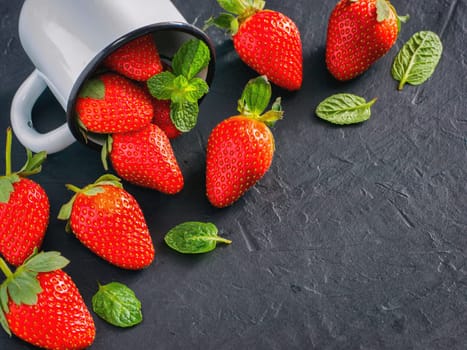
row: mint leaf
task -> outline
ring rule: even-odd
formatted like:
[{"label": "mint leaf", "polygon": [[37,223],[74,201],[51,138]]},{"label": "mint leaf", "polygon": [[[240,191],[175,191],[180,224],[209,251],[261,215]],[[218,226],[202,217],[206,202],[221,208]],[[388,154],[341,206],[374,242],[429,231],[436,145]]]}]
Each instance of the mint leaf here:
[{"label": "mint leaf", "polygon": [[178,252],[186,254],[194,254],[205,253],[214,250],[218,242],[229,244],[232,242],[231,241],[218,236],[218,229],[213,223],[193,222],[185,222],[174,227],[167,233],[164,239],[167,245]]},{"label": "mint leaf", "polygon": [[271,97],[271,86],[266,77],[267,76],[261,76],[250,80],[245,87],[238,103],[238,110],[241,114],[246,115],[261,115],[268,105]]},{"label": "mint leaf", "polygon": [[203,79],[195,77],[190,80],[185,90],[186,94],[185,95],[185,99],[189,102],[196,102],[209,92],[209,87],[207,83]]},{"label": "mint leaf", "polygon": [[97,78],[93,78],[95,79],[89,79],[85,82],[81,88],[79,93],[79,97],[83,98],[104,99],[105,95],[105,86],[103,82],[99,79]]},{"label": "mint leaf", "polygon": [[198,74],[202,69],[206,68],[210,60],[210,52],[208,47],[202,40],[196,39],[191,39],[182,45],[174,56],[172,62],[172,68],[175,75],[182,75],[189,80]]},{"label": "mint leaf", "polygon": [[105,285],[100,285],[97,293],[92,298],[92,306],[95,313],[100,317],[112,325],[120,327],[130,327],[142,322],[142,318],[141,303],[132,290],[124,284],[117,282],[112,282]]},{"label": "mint leaf", "polygon": [[413,85],[419,85],[423,83],[431,77],[439,62],[442,54],[443,48],[442,42],[436,33],[429,31],[421,31],[414,34],[403,46],[395,58],[391,71],[393,78],[399,82],[398,90],[402,90],[406,83]]},{"label": "mint leaf", "polygon": [[158,99],[162,100],[166,100],[171,99],[171,96],[174,89],[174,81],[176,77],[173,73],[168,71],[165,71],[160,73],[153,76],[147,80],[147,86],[152,96]]},{"label": "mint leaf", "polygon": [[370,107],[375,103],[376,99],[371,100],[370,102],[366,102],[363,98],[356,95],[344,93],[340,93],[331,96],[322,101],[316,108],[316,113],[318,117],[332,123],[341,125],[358,123],[369,119],[371,112]]},{"label": "mint leaf", "polygon": [[188,102],[176,103],[172,102],[170,108],[170,116],[173,123],[177,129],[183,132],[187,132],[191,130],[196,124],[199,111],[199,107],[197,102]]}]

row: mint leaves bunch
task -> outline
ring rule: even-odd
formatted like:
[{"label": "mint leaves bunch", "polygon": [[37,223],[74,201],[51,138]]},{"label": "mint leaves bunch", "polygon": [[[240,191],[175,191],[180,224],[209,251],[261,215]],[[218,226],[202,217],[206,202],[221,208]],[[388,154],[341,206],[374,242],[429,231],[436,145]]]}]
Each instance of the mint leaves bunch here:
[{"label": "mint leaves bunch", "polygon": [[177,129],[182,132],[189,132],[196,124],[199,111],[198,101],[209,91],[208,85],[204,79],[197,77],[200,72],[208,66],[211,58],[210,51],[207,45],[202,41],[198,39],[191,39],[182,45],[173,57],[172,62],[171,71],[164,71],[151,77],[147,81],[148,88],[152,96],[160,100],[170,100],[170,118]]}]

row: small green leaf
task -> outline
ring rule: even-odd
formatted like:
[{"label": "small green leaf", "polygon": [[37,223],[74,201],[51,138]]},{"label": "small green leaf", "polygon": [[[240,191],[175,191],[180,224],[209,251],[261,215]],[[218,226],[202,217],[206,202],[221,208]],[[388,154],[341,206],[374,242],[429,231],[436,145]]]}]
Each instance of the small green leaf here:
[{"label": "small green leaf", "polygon": [[3,310],[0,310],[0,324],[7,334],[8,334],[11,338],[12,334],[7,321],[4,313]]},{"label": "small green leaf", "polygon": [[147,84],[149,91],[153,97],[156,97],[157,99],[166,100],[171,99],[171,96],[174,89],[173,83],[176,77],[171,71],[165,71],[160,73],[153,76],[147,80]]},{"label": "small green leaf", "polygon": [[443,47],[442,43],[439,37],[436,33],[429,31],[421,31],[414,34],[404,45],[396,56],[392,66],[392,77],[399,82],[398,90],[402,90],[406,83],[413,85],[420,85],[430,78],[434,72],[441,58]]},{"label": "small green leaf", "polygon": [[195,78],[190,79],[189,84],[185,90],[186,92],[185,97],[186,101],[191,102],[196,102],[209,92],[209,87],[205,80],[195,77]]},{"label": "small green leaf", "polygon": [[261,115],[268,105],[269,104],[272,92],[271,91],[271,86],[266,77],[267,76],[261,76],[250,80],[246,85],[241,96],[240,100],[238,102],[238,110],[241,114],[246,115]]},{"label": "small green leaf", "polygon": [[216,243],[221,242],[227,244],[231,244],[231,241],[218,236],[218,229],[213,223],[193,222],[185,222],[174,227],[167,233],[164,239],[167,245],[178,252],[186,254],[192,254],[205,253],[211,251],[216,248]]},{"label": "small green leaf", "polygon": [[8,203],[10,198],[11,193],[14,191],[13,183],[20,181],[20,177],[16,174],[12,174],[12,175],[0,177],[0,203]]},{"label": "small green leaf", "polygon": [[359,123],[364,121],[370,118],[371,112],[370,108],[376,101],[376,99],[371,100],[370,102],[366,102],[363,98],[356,95],[344,93],[340,93],[331,96],[327,98],[318,105],[316,109],[316,113],[318,117],[332,123],[341,125]]},{"label": "small green leaf", "polygon": [[171,109],[170,114],[171,119],[176,128],[182,132],[188,132],[196,125],[199,109],[198,103],[189,102],[177,103],[172,102],[170,108]]},{"label": "small green leaf", "polygon": [[22,304],[31,305],[35,305],[38,299],[37,296],[42,290],[41,286],[37,279],[37,272],[34,272],[22,269],[18,269],[14,275],[14,280],[8,284],[8,292],[13,301],[18,305]]},{"label": "small green leaf", "polygon": [[377,20],[378,22],[382,22],[390,17],[391,11],[390,5],[388,4],[387,0],[376,0]]},{"label": "small green leaf", "polygon": [[0,304],[1,310],[2,310],[7,313],[9,312],[8,301],[7,284],[8,283],[2,283],[0,286]]},{"label": "small green leaf", "polygon": [[31,175],[33,175],[39,173],[42,169],[42,164],[46,159],[48,154],[44,151],[37,153],[33,154],[29,149],[26,149],[27,153],[27,160],[25,164],[23,166],[18,172],[18,174],[25,177]]},{"label": "small green leaf", "polygon": [[229,34],[234,35],[237,33],[239,27],[239,23],[237,17],[233,16],[232,14],[226,13],[222,13],[218,16],[209,18],[205,23],[203,30],[205,30],[211,26],[213,25],[228,32]]},{"label": "small green leaf", "polygon": [[99,79],[97,78],[93,78],[95,79],[89,79],[85,82],[81,88],[79,93],[79,97],[83,98],[87,98],[100,99],[98,100],[104,99],[105,95],[105,86],[103,82]]},{"label": "small green leaf", "polygon": [[50,251],[46,252],[41,252],[30,258],[27,262],[23,264],[21,268],[31,271],[36,272],[49,272],[64,268],[66,266],[69,264],[69,260],[62,256],[60,252],[54,251]]},{"label": "small green leaf", "polygon": [[210,52],[208,47],[204,41],[197,39],[190,39],[182,45],[174,56],[172,62],[172,68],[175,75],[182,75],[190,80],[209,64],[210,58]]},{"label": "small green leaf", "polygon": [[133,291],[124,284],[117,282],[112,282],[106,285],[99,285],[99,289],[92,299],[92,306],[95,313],[110,324],[120,327],[130,327],[142,322],[141,302],[138,299]]}]

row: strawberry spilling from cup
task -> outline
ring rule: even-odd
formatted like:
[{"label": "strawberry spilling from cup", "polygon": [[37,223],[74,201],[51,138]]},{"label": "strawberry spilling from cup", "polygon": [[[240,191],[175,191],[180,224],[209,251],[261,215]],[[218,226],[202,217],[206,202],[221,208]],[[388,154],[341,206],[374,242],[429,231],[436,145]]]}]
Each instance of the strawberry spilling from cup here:
[{"label": "strawberry spilling from cup", "polygon": [[199,100],[210,90],[205,80],[199,77],[208,66],[211,59],[211,53],[206,43],[198,39],[191,39],[182,44],[169,63],[162,62],[152,34],[147,34],[125,44],[106,57],[95,75],[89,78],[82,86],[75,105],[77,123],[86,139],[89,132],[99,136],[103,140],[102,157],[104,168],[108,170],[107,155],[116,173],[123,179],[137,185],[154,189],[167,194],[176,194],[183,188],[184,179],[169,141],[196,127],[199,110]]}]

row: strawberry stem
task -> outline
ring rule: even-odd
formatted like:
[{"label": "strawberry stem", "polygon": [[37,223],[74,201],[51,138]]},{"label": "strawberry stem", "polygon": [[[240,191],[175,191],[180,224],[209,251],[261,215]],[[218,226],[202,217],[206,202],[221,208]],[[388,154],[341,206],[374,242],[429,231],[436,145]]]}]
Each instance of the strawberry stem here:
[{"label": "strawberry stem", "polygon": [[78,193],[82,191],[82,189],[74,185],[70,184],[66,184],[65,187],[70,190],[76,193]]},{"label": "strawberry stem", "polygon": [[5,156],[5,160],[6,176],[10,176],[11,174],[12,169],[11,164],[11,158],[12,138],[12,131],[11,127],[7,127],[6,141]]},{"label": "strawberry stem", "polygon": [[13,273],[10,269],[6,263],[3,258],[0,257],[0,268],[7,278],[10,278],[13,274]]}]

